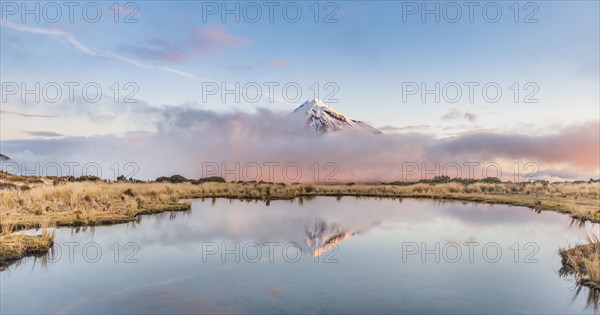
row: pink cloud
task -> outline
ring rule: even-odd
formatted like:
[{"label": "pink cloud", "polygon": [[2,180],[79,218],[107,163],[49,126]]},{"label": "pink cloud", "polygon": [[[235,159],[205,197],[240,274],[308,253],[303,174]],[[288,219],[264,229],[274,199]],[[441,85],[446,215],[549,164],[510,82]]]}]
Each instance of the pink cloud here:
[{"label": "pink cloud", "polygon": [[170,62],[179,62],[186,61],[198,56],[207,59],[220,52],[225,49],[237,49],[252,42],[249,38],[238,36],[231,33],[224,27],[213,27],[193,30],[188,36],[187,39],[179,43],[174,43],[166,38],[153,38],[146,41],[146,45],[142,46],[126,46],[121,49],[144,58]]},{"label": "pink cloud", "polygon": [[237,47],[244,44],[248,44],[249,40],[245,38],[236,36],[230,33],[224,28],[206,28],[204,29],[200,29],[196,31],[197,36],[204,41],[213,44],[220,44],[226,46],[233,47]]},{"label": "pink cloud", "polygon": [[190,46],[197,52],[201,54],[206,58],[210,57],[211,55],[224,49],[225,48],[238,48],[251,42],[248,38],[240,37],[232,34],[222,27],[218,27],[214,28],[209,28],[199,29],[195,31]]},{"label": "pink cloud", "polygon": [[573,169],[585,169],[593,173],[598,173],[600,154],[600,135],[598,131],[600,127],[600,120],[595,120],[584,123],[571,125],[557,131],[557,133],[539,136],[494,133],[489,131],[469,133],[440,141],[434,150],[437,157],[447,154],[452,157],[472,157],[476,156],[483,160],[489,160],[502,158],[509,159],[524,159],[541,164],[545,163],[560,163],[569,165]]},{"label": "pink cloud", "polygon": [[283,67],[287,66],[287,64],[285,60],[281,59],[273,59],[270,64],[276,67]]}]

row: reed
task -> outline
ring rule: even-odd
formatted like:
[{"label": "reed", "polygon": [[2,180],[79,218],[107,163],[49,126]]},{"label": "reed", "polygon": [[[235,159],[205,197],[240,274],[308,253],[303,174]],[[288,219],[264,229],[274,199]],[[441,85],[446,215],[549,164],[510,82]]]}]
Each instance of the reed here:
[{"label": "reed", "polygon": [[560,276],[573,276],[578,284],[588,287],[592,290],[596,290],[600,292],[600,237],[594,234],[590,234],[586,236],[587,243],[578,245],[568,249],[560,249],[559,254],[562,259],[562,267],[559,271]]}]

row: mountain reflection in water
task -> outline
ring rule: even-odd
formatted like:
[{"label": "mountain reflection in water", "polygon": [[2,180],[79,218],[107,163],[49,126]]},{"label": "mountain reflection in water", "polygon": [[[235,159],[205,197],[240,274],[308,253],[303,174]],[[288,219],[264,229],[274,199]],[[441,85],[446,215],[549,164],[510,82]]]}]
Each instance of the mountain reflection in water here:
[{"label": "mountain reflection in water", "polygon": [[[142,216],[135,222],[111,226],[56,229],[55,244],[63,244],[63,252],[52,250],[49,256],[26,259],[1,273],[1,313],[316,313],[578,313],[584,310],[598,311],[599,292],[576,286],[571,276],[563,278],[557,276],[561,266],[558,248],[581,242],[582,236],[598,227],[585,222],[572,222],[568,216],[552,212],[537,213],[526,208],[461,202],[439,202],[434,200],[318,197],[266,202],[219,199],[193,200],[191,211]],[[253,243],[261,244],[279,242],[279,252],[273,261],[261,259],[253,263],[246,260],[223,259],[222,251],[203,261],[203,244],[225,245],[230,249]],[[472,263],[466,250],[459,262],[437,261],[435,255],[424,256],[420,253],[407,257],[403,253],[403,245],[407,242],[432,249],[438,244],[476,242],[481,244]],[[481,255],[482,245],[494,242],[504,251],[501,260],[494,263],[486,262]],[[82,259],[82,246],[95,242],[105,253],[100,261],[91,263]],[[281,255],[281,244],[297,243],[301,251],[298,261],[291,262]],[[537,244],[536,263],[524,263],[523,258],[533,253],[522,249],[529,243]],[[122,249],[129,243],[138,244],[139,252],[121,251],[115,264],[114,243]],[[72,261],[68,260],[67,242],[79,243]],[[122,261],[130,253],[139,263],[127,264]],[[517,263],[512,249],[520,249]],[[32,303],[21,303],[31,296],[36,296]]]}]

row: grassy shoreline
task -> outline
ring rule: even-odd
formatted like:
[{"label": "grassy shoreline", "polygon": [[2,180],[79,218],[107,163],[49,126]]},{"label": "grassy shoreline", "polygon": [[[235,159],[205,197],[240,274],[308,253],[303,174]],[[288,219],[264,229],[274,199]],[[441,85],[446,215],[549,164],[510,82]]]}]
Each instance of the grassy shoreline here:
[{"label": "grassy shoreline", "polygon": [[0,237],[0,243],[2,247],[0,251],[0,271],[4,270],[7,267],[25,257],[45,255],[54,244],[53,237],[49,238],[42,235],[35,235],[9,234]]},{"label": "grassy shoreline", "polygon": [[[570,215],[574,220],[600,222],[600,182],[568,183],[484,183],[480,182],[464,184],[455,182],[433,183],[362,185],[347,184],[331,185],[259,183],[253,182],[227,183],[208,182],[182,183],[81,181],[57,182],[54,178],[14,179],[0,177],[0,184],[10,188],[0,189],[0,226],[3,234],[0,238],[0,263],[6,257],[14,258],[13,244],[31,245],[33,249],[21,251],[23,257],[39,252],[39,242],[13,237],[12,231],[41,227],[43,222],[49,222],[54,226],[82,226],[107,225],[134,221],[140,215],[172,211],[185,211],[190,209],[190,204],[179,202],[184,199],[209,198],[256,199],[265,201],[320,196],[341,196],[396,198],[423,198],[511,205],[528,207],[540,211],[554,211]],[[48,248],[52,246],[50,242],[45,242]]]},{"label": "grassy shoreline", "polygon": [[559,271],[559,275],[563,277],[573,277],[577,285],[577,292],[579,292],[581,287],[586,287],[590,289],[588,300],[588,306],[591,306],[593,310],[598,311],[600,299],[600,236],[594,235],[588,235],[587,244],[581,244],[570,248],[558,250],[562,261],[562,267]]}]

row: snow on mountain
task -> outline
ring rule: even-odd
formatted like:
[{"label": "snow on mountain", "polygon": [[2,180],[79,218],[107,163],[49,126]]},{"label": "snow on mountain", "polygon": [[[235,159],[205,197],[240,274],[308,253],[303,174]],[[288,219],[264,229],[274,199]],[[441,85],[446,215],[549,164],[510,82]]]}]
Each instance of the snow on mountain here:
[{"label": "snow on mountain", "polygon": [[331,250],[345,240],[357,235],[362,234],[368,231],[372,228],[379,225],[380,221],[370,222],[364,222],[353,227],[344,227],[339,224],[330,222],[329,223],[323,220],[315,220],[313,224],[309,224],[305,226],[305,242],[298,240],[294,242],[300,245],[300,249],[305,253],[315,257],[317,257]]},{"label": "snow on mountain", "polygon": [[316,257],[320,256],[340,243],[344,240],[349,238],[355,235],[355,233],[344,229],[340,226],[336,224],[329,224],[324,221],[315,221],[314,224],[307,227],[305,232],[306,236],[305,244],[299,243],[304,252]]},{"label": "snow on mountain", "polygon": [[294,132],[298,132],[307,133],[315,135],[320,135],[331,132],[344,131],[355,131],[364,132],[372,134],[381,134],[381,131],[363,122],[349,118],[332,108],[332,107],[317,99],[313,99],[304,103],[295,109],[289,116],[298,127]]}]

